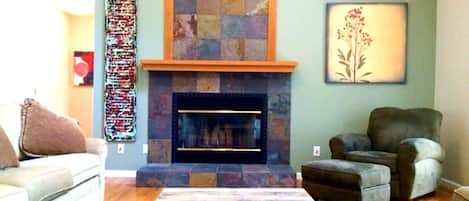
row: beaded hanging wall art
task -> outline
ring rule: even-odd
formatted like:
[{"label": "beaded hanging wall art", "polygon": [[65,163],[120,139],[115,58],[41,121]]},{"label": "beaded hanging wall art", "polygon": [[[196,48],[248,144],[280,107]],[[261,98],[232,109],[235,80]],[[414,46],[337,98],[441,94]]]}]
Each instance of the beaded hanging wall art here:
[{"label": "beaded hanging wall art", "polygon": [[136,77],[136,0],[107,0],[106,5],[106,39],[105,62],[105,81],[104,86],[105,96],[104,100],[105,108],[105,112],[104,133],[108,141],[135,141],[136,135],[136,88],[135,90]]}]

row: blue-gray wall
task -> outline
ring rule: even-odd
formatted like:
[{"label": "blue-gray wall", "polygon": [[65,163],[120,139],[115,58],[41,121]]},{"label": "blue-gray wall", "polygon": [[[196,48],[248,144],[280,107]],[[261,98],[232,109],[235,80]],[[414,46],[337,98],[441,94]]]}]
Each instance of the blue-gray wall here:
[{"label": "blue-gray wall", "polygon": [[[324,83],[325,31],[325,8],[326,2],[340,2],[329,0],[278,0],[277,45],[277,59],[282,60],[295,60],[300,62],[292,78],[291,160],[291,165],[298,171],[301,164],[311,159],[312,145],[321,145],[322,158],[329,158],[328,139],[339,132],[365,132],[369,113],[374,107],[387,106],[414,107],[433,107],[434,91],[435,58],[436,0],[409,0],[407,81],[406,85],[333,85]],[[141,153],[142,145],[147,142],[148,73],[142,70],[140,65],[137,80],[137,142],[127,144],[125,155],[116,154],[116,144],[110,142],[107,169],[136,169],[146,163],[146,156]],[[138,58],[163,58],[163,20],[164,0],[138,0],[138,36]],[[96,41],[94,103],[93,115],[94,120],[93,131],[95,137],[103,137],[103,96],[104,44],[104,0],[98,0],[96,7]],[[389,0],[381,2],[404,2]]]}]

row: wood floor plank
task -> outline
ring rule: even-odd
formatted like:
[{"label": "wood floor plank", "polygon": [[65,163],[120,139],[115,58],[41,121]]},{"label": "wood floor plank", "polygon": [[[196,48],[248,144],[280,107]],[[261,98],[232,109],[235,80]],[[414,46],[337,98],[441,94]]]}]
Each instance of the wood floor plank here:
[{"label": "wood floor plank", "polygon": [[[158,196],[161,192],[162,188],[150,188],[136,187],[135,178],[106,178],[105,197],[105,201],[155,201]],[[414,200],[417,201],[450,201],[451,196],[451,192],[447,189],[439,188],[436,193]]]}]

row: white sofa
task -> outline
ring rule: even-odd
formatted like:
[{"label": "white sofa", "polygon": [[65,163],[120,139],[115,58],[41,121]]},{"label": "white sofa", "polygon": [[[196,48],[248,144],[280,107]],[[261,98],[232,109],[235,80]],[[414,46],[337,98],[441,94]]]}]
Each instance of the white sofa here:
[{"label": "white sofa", "polygon": [[4,170],[0,170],[0,201],[41,201],[45,200],[70,201],[78,200],[89,201],[96,201],[104,199],[104,173],[105,161],[107,154],[107,149],[106,142],[101,139],[87,139],[87,153],[71,154],[60,155],[26,160],[20,152],[18,148],[19,137],[21,125],[20,112],[20,108],[18,104],[0,105],[0,124],[7,134],[14,147],[20,161],[20,168],[9,168]]}]

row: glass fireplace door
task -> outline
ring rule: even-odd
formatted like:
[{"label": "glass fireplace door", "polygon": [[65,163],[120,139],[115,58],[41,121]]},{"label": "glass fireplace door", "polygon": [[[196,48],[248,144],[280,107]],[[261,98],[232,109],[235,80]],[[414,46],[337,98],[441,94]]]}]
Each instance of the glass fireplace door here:
[{"label": "glass fireplace door", "polygon": [[225,110],[178,110],[178,136],[177,151],[211,151],[238,152],[242,151],[247,152],[261,152],[261,127],[262,111],[247,111]]},{"label": "glass fireplace door", "polygon": [[261,94],[194,93],[173,93],[172,134],[172,162],[181,163],[229,163],[262,164],[266,162],[266,155],[267,103],[267,94]]}]

